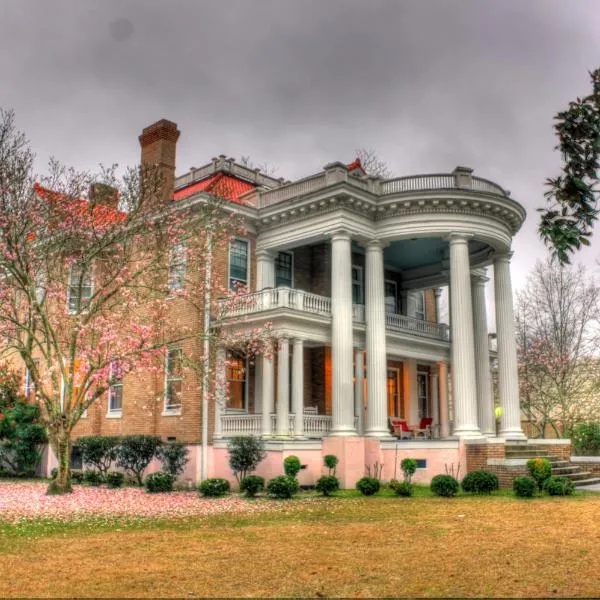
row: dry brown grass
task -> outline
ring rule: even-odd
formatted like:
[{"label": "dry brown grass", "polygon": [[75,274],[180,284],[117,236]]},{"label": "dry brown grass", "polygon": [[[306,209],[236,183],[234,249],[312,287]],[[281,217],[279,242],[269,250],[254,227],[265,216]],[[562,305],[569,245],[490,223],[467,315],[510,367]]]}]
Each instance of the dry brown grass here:
[{"label": "dry brown grass", "polygon": [[286,513],[217,518],[127,530],[87,531],[81,528],[25,537],[7,536],[0,540],[1,596],[153,597],[236,596],[446,596],[523,596],[528,597],[597,596],[600,590],[600,497],[519,501],[505,497],[440,499],[434,498],[384,498],[340,499],[296,506]]}]

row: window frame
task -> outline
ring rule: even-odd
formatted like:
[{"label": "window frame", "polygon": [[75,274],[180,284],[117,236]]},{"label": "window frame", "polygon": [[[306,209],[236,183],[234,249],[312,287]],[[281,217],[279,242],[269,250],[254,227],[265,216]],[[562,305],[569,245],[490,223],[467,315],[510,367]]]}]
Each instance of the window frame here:
[{"label": "window frame", "polygon": [[[178,242],[169,248],[167,281],[167,285],[169,292],[182,290],[185,286],[185,282],[187,265],[187,257],[186,246],[184,242]],[[174,257],[181,259],[177,262],[174,262]]]},{"label": "window frame", "polygon": [[[278,251],[277,255],[274,260],[275,282],[275,287],[285,287],[294,288],[294,251]],[[277,283],[277,276],[278,260],[280,255],[286,255],[290,257],[290,281],[289,285],[282,285]]]},{"label": "window frame", "polygon": [[[244,353],[235,351],[227,348],[226,355],[226,360],[229,361],[233,355],[237,354],[239,358],[243,361],[244,378],[242,380],[238,379],[233,379],[229,377],[230,367],[228,364],[226,367],[225,381],[228,388],[227,403],[224,409],[228,412],[235,413],[241,412],[248,413],[249,397],[249,359]],[[243,406],[240,408],[230,407],[229,404],[231,400],[229,381],[243,382],[243,395],[242,402]]]},{"label": "window frame", "polygon": [[[398,286],[396,280],[386,278],[384,281],[384,298],[385,308],[386,314],[398,314]],[[394,312],[388,310],[388,304],[387,300],[388,296],[386,293],[386,286],[389,284],[393,284],[394,288]]]},{"label": "window frame", "polygon": [[[426,320],[426,312],[425,291],[419,289],[415,295],[415,318],[424,321]],[[422,310],[419,310],[419,302],[423,303],[422,304]]]},{"label": "window frame", "polygon": [[247,249],[246,260],[246,275],[247,281],[244,282],[236,278],[235,281],[239,281],[248,290],[250,289],[251,277],[250,261],[251,243],[248,238],[236,237],[230,241],[228,248],[228,276],[227,281],[229,290],[233,291],[236,289],[232,287],[231,266],[232,246],[234,242],[241,242],[245,244]]},{"label": "window frame", "polygon": [[[351,267],[351,279],[352,299],[352,303],[359,305],[364,305],[364,270],[362,266],[353,264]],[[359,302],[354,302],[354,289],[358,283],[360,291],[359,297],[360,295]],[[354,279],[354,272],[355,268],[359,274],[359,279]]]},{"label": "window frame", "polygon": [[[120,417],[122,414],[124,388],[124,382],[122,374],[116,383],[111,383],[113,380],[115,365],[118,365],[118,361],[112,361],[110,365],[109,376],[108,401],[107,412],[107,416],[112,417]],[[116,387],[120,389],[120,408],[113,408],[112,404],[113,400],[113,393]]]},{"label": "window frame", "polygon": [[[178,376],[172,376],[169,372],[169,359],[172,352],[178,352],[183,363],[183,348],[180,346],[173,346],[168,348],[165,355],[164,376],[164,393],[163,416],[170,415],[177,415],[181,414],[183,402],[183,383],[184,379],[183,372]],[[169,383],[172,381],[177,381],[181,382],[181,398],[179,404],[169,404]]]},{"label": "window frame", "polygon": [[[67,313],[72,315],[87,311],[87,307],[82,310],[81,304],[77,307],[71,308],[71,290],[74,286],[72,285],[73,267],[79,266],[76,263],[72,263],[69,268],[69,274],[67,284],[66,304],[67,308]],[[90,290],[87,302],[94,296],[94,278],[93,267],[90,271],[88,268],[89,280],[89,286]],[[79,297],[80,302],[83,302],[83,297]],[[83,286],[82,291],[83,293]]]},{"label": "window frame", "polygon": [[[429,397],[430,392],[429,387],[429,372],[422,370],[418,370],[417,373],[416,392],[417,390],[417,406],[419,415],[419,419],[423,418],[427,418],[431,416],[430,414]],[[425,383],[425,397],[421,396],[419,393],[419,380],[421,376]],[[424,415],[422,414],[421,407],[421,401],[424,397],[425,407]]]}]

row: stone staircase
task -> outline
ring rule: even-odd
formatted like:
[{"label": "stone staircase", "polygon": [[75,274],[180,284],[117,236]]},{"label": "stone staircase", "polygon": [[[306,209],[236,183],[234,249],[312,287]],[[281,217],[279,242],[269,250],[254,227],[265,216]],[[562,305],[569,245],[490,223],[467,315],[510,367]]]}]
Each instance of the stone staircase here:
[{"label": "stone staircase", "polygon": [[519,459],[528,460],[531,458],[542,457],[547,459],[551,464],[553,475],[568,477],[574,484],[576,488],[586,489],[585,486],[600,485],[600,477],[596,476],[589,472],[585,471],[579,466],[572,465],[569,461],[561,459],[557,457],[550,457],[545,449],[541,446],[537,446],[533,444],[511,442],[506,444],[505,451],[505,459]]}]

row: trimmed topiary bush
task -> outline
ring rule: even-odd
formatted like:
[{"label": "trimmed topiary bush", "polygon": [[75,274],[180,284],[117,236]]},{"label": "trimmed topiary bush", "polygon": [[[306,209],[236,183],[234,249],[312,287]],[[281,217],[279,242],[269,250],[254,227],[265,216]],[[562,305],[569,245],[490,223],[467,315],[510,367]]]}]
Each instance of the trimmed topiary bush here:
[{"label": "trimmed topiary bush", "polygon": [[562,476],[550,476],[544,483],[544,491],[553,496],[563,496],[572,495],[575,490],[575,486],[571,480]]},{"label": "trimmed topiary bush", "polygon": [[236,478],[239,482],[256,469],[259,463],[265,458],[266,454],[262,438],[254,436],[239,436],[231,439],[228,444],[229,460],[230,467]]},{"label": "trimmed topiary bush", "polygon": [[105,478],[108,486],[108,488],[114,489],[119,488],[123,486],[125,478],[122,472],[115,471],[111,471],[106,474]]},{"label": "trimmed topiary bush", "polygon": [[203,496],[208,497],[219,497],[228,494],[230,491],[230,484],[226,479],[218,478],[210,478],[201,482],[198,487]]},{"label": "trimmed topiary bush", "polygon": [[431,492],[438,496],[445,497],[455,497],[459,490],[459,484],[457,480],[450,475],[445,475],[441,474],[433,477],[430,486]]},{"label": "trimmed topiary bush", "polygon": [[416,471],[417,467],[417,460],[410,458],[406,458],[401,461],[401,468],[403,472],[404,480],[406,482],[409,484],[411,483],[411,479]]},{"label": "trimmed topiary bush", "polygon": [[101,436],[86,436],[78,439],[77,443],[80,450],[82,463],[84,465],[91,465],[103,475],[107,473],[111,465],[117,458],[118,447],[120,440],[118,437]]},{"label": "trimmed topiary bush", "polygon": [[336,476],[330,475],[326,475],[319,478],[316,485],[316,490],[323,494],[325,496],[329,496],[339,489],[339,481]]},{"label": "trimmed topiary bush", "polygon": [[290,455],[284,459],[283,464],[284,462],[284,472],[286,476],[292,477],[296,477],[301,468],[301,462],[299,458],[294,455]]},{"label": "trimmed topiary bush", "polygon": [[479,494],[489,494],[499,489],[499,482],[498,477],[494,474],[484,470],[477,470],[469,473],[462,479],[461,486],[464,492]]},{"label": "trimmed topiary bush", "polygon": [[543,489],[544,483],[551,475],[551,463],[545,458],[532,458],[527,461],[527,467],[531,476],[536,482],[540,493]]},{"label": "trimmed topiary bush", "polygon": [[144,485],[147,492],[152,493],[173,492],[174,477],[170,474],[162,471],[148,475],[144,481]]},{"label": "trimmed topiary bush", "polygon": [[370,496],[376,494],[379,490],[381,485],[379,479],[372,477],[364,477],[356,482],[356,487],[363,495]]},{"label": "trimmed topiary bush", "polygon": [[263,477],[258,476],[254,475],[249,475],[241,480],[240,485],[240,491],[245,493],[246,497],[255,497],[259,492],[263,490],[265,485],[265,481]]},{"label": "trimmed topiary bush", "polygon": [[413,492],[413,488],[411,484],[407,481],[403,481],[401,482],[396,480],[392,480],[389,484],[390,489],[398,496],[408,497],[412,496]]},{"label": "trimmed topiary bush", "polygon": [[104,478],[101,472],[94,470],[85,470],[83,473],[83,482],[88,485],[93,486],[100,486],[104,482]]},{"label": "trimmed topiary bush", "polygon": [[326,467],[327,467],[329,471],[328,475],[335,475],[336,468],[339,462],[339,460],[337,456],[333,455],[325,455],[324,458],[324,463]]},{"label": "trimmed topiary bush", "polygon": [[297,479],[294,477],[285,475],[276,477],[270,480],[267,485],[267,491],[269,495],[277,498],[288,499],[298,492],[299,486]]},{"label": "trimmed topiary bush", "polygon": [[513,489],[515,493],[518,497],[533,497],[536,492],[536,483],[534,479],[530,477],[526,476],[516,477],[513,481]]},{"label": "trimmed topiary bush", "polygon": [[132,475],[140,486],[142,485],[144,471],[156,455],[158,450],[162,443],[161,439],[155,436],[141,435],[132,435],[123,437],[118,448],[117,459],[117,465]]}]

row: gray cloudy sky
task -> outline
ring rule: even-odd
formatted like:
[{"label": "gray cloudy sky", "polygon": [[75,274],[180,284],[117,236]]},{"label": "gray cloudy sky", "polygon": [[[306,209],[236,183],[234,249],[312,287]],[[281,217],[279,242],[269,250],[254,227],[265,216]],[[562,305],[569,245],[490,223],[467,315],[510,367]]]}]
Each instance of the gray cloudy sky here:
[{"label": "gray cloudy sky", "polygon": [[[553,150],[552,116],[570,100],[589,91],[588,71],[600,65],[600,0],[213,0],[102,0],[0,0],[0,106],[16,110],[19,126],[26,131],[42,163],[52,154],[63,162],[85,170],[101,163],[135,164],[139,159],[137,136],[143,127],[162,117],[176,121],[182,131],[178,151],[178,173],[204,163],[217,154],[250,155],[256,163],[267,161],[278,167],[277,175],[293,178],[312,173],[331,160],[352,160],[354,147],[375,148],[397,175],[425,172],[450,172],[458,164],[474,167],[476,174],[498,181],[529,209],[528,221],[516,240],[513,273],[517,287],[544,249],[536,236],[536,207],[543,204],[544,179],[556,173],[560,159]],[[600,252],[600,240],[579,259],[593,267]]]}]

